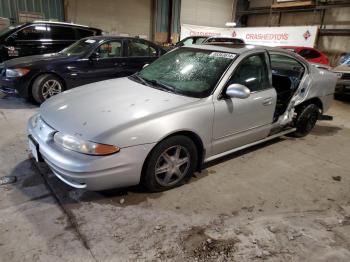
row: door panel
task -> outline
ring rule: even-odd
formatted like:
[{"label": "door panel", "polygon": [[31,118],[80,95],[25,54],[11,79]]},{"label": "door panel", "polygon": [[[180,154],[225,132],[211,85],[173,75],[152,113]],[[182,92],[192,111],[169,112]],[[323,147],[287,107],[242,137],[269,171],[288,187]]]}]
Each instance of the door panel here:
[{"label": "door panel", "polygon": [[215,109],[215,113],[213,135],[213,154],[217,154],[264,138],[269,134],[276,104],[276,90],[272,88],[263,91],[251,94],[249,98],[245,99],[232,98],[232,99],[219,100],[214,103]]},{"label": "door panel", "polygon": [[[267,58],[267,53],[257,53],[244,58],[237,66],[222,92],[222,98],[214,101],[215,113],[213,131],[213,154],[221,153],[229,150],[267,137],[270,131],[276,106],[277,95],[275,90],[272,86],[270,65]],[[226,88],[232,84],[240,84],[245,86],[249,89],[251,93],[249,97],[245,99],[234,98],[230,98],[225,95]]]},{"label": "door panel", "polygon": [[48,53],[46,49],[47,49],[45,45],[43,45],[43,39],[49,39],[49,34],[48,30],[49,30],[45,24],[34,24],[36,25],[31,25],[24,28],[13,34],[13,38],[15,42],[15,48],[18,52],[18,56],[25,56]]},{"label": "door panel", "polygon": [[88,66],[82,75],[83,79],[84,77],[84,82],[94,82],[108,79],[123,76],[123,71],[124,71],[123,67],[125,64],[125,57],[122,57],[123,51],[123,45],[121,41],[117,41],[113,40],[114,41],[109,41],[101,44],[95,51],[96,57],[89,60],[89,68]]},{"label": "door panel", "polygon": [[128,58],[124,67],[125,71],[129,75],[141,70],[145,64],[148,64],[152,62],[158,58],[159,54],[159,50],[157,50],[153,47],[147,42],[143,40],[139,39],[134,39],[136,40],[131,40],[127,41],[126,46],[127,44],[126,53],[126,54]]}]

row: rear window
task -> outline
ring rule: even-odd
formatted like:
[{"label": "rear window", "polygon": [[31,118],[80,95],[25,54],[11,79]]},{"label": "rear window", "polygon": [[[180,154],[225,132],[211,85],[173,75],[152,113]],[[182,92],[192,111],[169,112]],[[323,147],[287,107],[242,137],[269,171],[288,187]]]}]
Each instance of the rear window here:
[{"label": "rear window", "polygon": [[96,31],[85,29],[76,29],[77,38],[79,39],[87,37],[94,36],[96,35]]},{"label": "rear window", "polygon": [[56,40],[76,40],[74,28],[66,26],[62,26],[50,25],[49,28],[51,39]]},{"label": "rear window", "polygon": [[210,43],[215,42],[220,43],[224,42],[225,43],[242,44],[244,44],[244,41],[240,39],[234,38],[208,38],[210,39],[206,39],[208,40],[204,42]]}]

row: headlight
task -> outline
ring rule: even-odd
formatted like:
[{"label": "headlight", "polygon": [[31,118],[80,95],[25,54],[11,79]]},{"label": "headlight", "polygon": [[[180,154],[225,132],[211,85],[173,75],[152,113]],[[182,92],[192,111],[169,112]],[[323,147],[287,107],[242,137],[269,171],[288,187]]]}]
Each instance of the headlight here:
[{"label": "headlight", "polygon": [[67,149],[77,152],[85,154],[96,155],[106,155],[116,153],[120,151],[121,150],[117,147],[113,145],[109,145],[96,143],[88,141],[85,141],[74,136],[69,135],[61,133],[62,132],[57,132],[54,136],[54,142],[59,145]]},{"label": "headlight", "polygon": [[15,69],[6,69],[6,77],[9,78],[21,77],[29,73],[30,71],[29,69],[25,68],[17,68]]},{"label": "headlight", "polygon": [[336,73],[338,78],[342,78],[342,73]]}]

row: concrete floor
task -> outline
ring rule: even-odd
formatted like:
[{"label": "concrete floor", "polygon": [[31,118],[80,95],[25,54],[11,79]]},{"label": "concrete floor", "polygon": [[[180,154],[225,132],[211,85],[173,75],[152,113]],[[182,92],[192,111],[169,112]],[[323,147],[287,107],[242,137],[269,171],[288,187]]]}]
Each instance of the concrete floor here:
[{"label": "concrete floor", "polygon": [[20,99],[6,97],[0,100],[0,176],[16,176],[18,181],[13,184],[0,186],[0,261],[261,261],[350,261],[350,175],[348,166],[350,159],[350,101],[335,101],[329,113],[336,118],[331,122],[319,122],[311,135],[302,139],[282,138],[230,156],[210,164],[185,186],[162,193],[153,194],[142,192],[137,187],[100,193],[73,189],[63,184],[43,165],[38,166],[29,159],[25,129],[26,119],[37,111],[37,107]]}]

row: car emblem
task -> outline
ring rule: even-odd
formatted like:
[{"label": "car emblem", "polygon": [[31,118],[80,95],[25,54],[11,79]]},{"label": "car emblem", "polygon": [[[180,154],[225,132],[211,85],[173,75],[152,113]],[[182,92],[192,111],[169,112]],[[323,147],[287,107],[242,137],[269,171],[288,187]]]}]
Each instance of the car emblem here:
[{"label": "car emblem", "polygon": [[307,40],[310,36],[311,38],[311,34],[308,29],[303,35],[304,39]]},{"label": "car emblem", "polygon": [[236,37],[237,35],[237,34],[234,30],[232,33],[232,37]]}]

